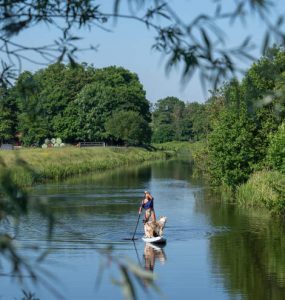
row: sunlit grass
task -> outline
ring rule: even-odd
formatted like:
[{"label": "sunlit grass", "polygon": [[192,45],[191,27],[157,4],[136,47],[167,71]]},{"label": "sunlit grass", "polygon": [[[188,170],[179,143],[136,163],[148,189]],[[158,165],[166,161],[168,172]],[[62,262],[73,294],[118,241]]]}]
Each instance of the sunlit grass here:
[{"label": "sunlit grass", "polygon": [[274,213],[281,214],[285,213],[285,175],[279,172],[275,171],[261,171],[253,174],[247,182],[239,187],[236,192],[237,200],[240,204],[247,206],[258,207],[265,207]]},{"label": "sunlit grass", "polygon": [[[71,176],[91,172],[96,172],[111,169],[125,165],[132,165],[147,161],[165,159],[167,154],[162,151],[150,151],[140,148],[132,148],[134,147],[124,148],[101,147],[83,148],[68,147],[64,148],[32,149],[23,149],[15,151],[4,151],[0,153],[1,158],[7,166],[12,169],[14,178],[19,185],[31,185],[37,182],[42,182],[48,180],[59,180]],[[33,171],[29,172],[26,168],[19,164],[19,160],[25,163]]]}]

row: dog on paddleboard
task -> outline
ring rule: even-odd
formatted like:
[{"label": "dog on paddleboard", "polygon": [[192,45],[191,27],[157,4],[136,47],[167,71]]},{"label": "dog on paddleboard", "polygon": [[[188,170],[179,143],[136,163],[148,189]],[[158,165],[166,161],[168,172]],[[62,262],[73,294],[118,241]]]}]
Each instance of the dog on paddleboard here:
[{"label": "dog on paddleboard", "polygon": [[144,227],[145,237],[148,238],[158,237],[163,235],[163,231],[167,220],[167,217],[163,216],[157,221],[149,221],[144,224]]}]

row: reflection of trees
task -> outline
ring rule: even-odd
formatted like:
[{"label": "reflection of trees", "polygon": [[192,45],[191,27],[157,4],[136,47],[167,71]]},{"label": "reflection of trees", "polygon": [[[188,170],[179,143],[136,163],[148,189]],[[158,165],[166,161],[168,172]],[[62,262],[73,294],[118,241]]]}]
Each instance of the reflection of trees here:
[{"label": "reflection of trees", "polygon": [[[192,170],[191,163],[187,160],[168,160],[170,161],[158,163],[153,165],[152,172],[153,170],[153,176],[160,179],[163,178],[170,178],[180,180],[186,180],[191,178],[192,174]],[[166,167],[167,164],[167,169]]]},{"label": "reflection of trees", "polygon": [[151,166],[154,162],[148,163],[141,164],[141,163],[137,166],[125,167],[125,166],[118,168],[114,170],[110,170],[99,173],[88,174],[86,175],[70,178],[63,182],[69,184],[92,184],[96,183],[107,187],[126,187],[124,186],[137,188],[141,186],[141,184],[146,182],[150,180],[151,176]]},{"label": "reflection of trees", "polygon": [[279,220],[274,220],[265,215],[260,212],[243,210],[234,206],[225,205],[211,201],[207,201],[207,194],[205,199],[206,203],[200,200],[198,209],[207,214],[212,225],[226,227],[230,230],[214,236],[210,239],[210,249],[214,273],[221,273],[224,277],[225,286],[230,292],[245,295],[244,299],[284,299],[285,291],[285,257],[284,253],[285,245],[284,228]]}]

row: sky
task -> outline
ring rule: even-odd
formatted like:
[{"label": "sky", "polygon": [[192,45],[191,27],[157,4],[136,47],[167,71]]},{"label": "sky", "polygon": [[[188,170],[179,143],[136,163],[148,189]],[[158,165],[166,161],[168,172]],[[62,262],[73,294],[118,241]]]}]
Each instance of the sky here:
[{"label": "sky", "polygon": [[[109,26],[112,32],[106,32],[98,28],[92,29],[90,32],[86,30],[73,33],[83,37],[80,46],[87,46],[91,44],[99,47],[97,51],[79,53],[77,61],[92,64],[97,68],[106,67],[112,65],[121,66],[129,70],[138,74],[139,78],[145,89],[147,99],[154,103],[158,100],[170,96],[174,96],[186,102],[192,102],[196,101],[202,103],[206,100],[209,94],[201,85],[201,83],[197,75],[193,76],[186,85],[181,83],[181,70],[177,69],[173,69],[170,73],[166,73],[165,68],[165,57],[159,53],[155,52],[151,47],[153,43],[155,34],[152,30],[147,30],[144,25],[134,21],[126,20],[119,20],[115,26],[112,22]],[[264,29],[265,28],[261,21],[254,14],[248,18],[246,26],[238,22],[232,27],[228,22],[220,23],[226,34],[227,45],[232,46],[240,44],[245,37],[250,34],[254,37],[254,41],[259,47],[252,52],[257,58],[261,55],[260,50]],[[213,0],[173,0],[168,2],[185,21],[190,20],[202,13],[207,13],[212,14],[214,9]],[[45,44],[56,39],[57,35],[57,31],[46,26],[37,26],[17,36],[16,41],[24,44],[33,45]],[[34,71],[43,67],[25,62],[22,70],[27,70]],[[99,1],[104,3],[101,8],[111,11],[112,0]],[[279,13],[282,8],[281,0],[272,0],[276,5],[275,13]],[[233,1],[228,0],[221,2],[226,3],[225,9],[229,9],[230,5]],[[251,63],[245,64],[241,62],[237,62],[245,69],[249,67]]]}]

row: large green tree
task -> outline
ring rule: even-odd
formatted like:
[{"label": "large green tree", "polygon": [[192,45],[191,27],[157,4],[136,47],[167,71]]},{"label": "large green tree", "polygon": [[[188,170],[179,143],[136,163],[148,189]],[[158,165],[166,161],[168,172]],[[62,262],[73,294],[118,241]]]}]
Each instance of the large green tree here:
[{"label": "large green tree", "polygon": [[51,137],[57,135],[62,136],[58,129],[58,125],[59,121],[64,115],[69,102],[72,102],[83,87],[92,80],[94,69],[83,65],[66,65],[57,63],[46,68],[38,71],[34,74],[27,72],[22,73],[17,80],[15,86],[10,89],[10,97],[17,100],[19,112],[18,121],[18,126],[17,130],[21,133],[21,138],[24,143],[28,145],[36,143],[37,144],[42,143],[46,137]]},{"label": "large green tree", "polygon": [[121,67],[107,67],[107,68],[95,70],[94,74],[92,78],[92,83],[85,85],[77,96],[75,100],[69,103],[61,119],[57,119],[57,129],[58,135],[63,129],[63,138],[68,140],[76,138],[78,140],[91,141],[95,141],[112,139],[110,135],[106,132],[105,126],[105,122],[110,118],[112,114],[118,111],[130,111],[137,112],[146,122],[150,121],[149,103],[145,96],[145,92],[142,85],[139,80],[137,75]]}]

